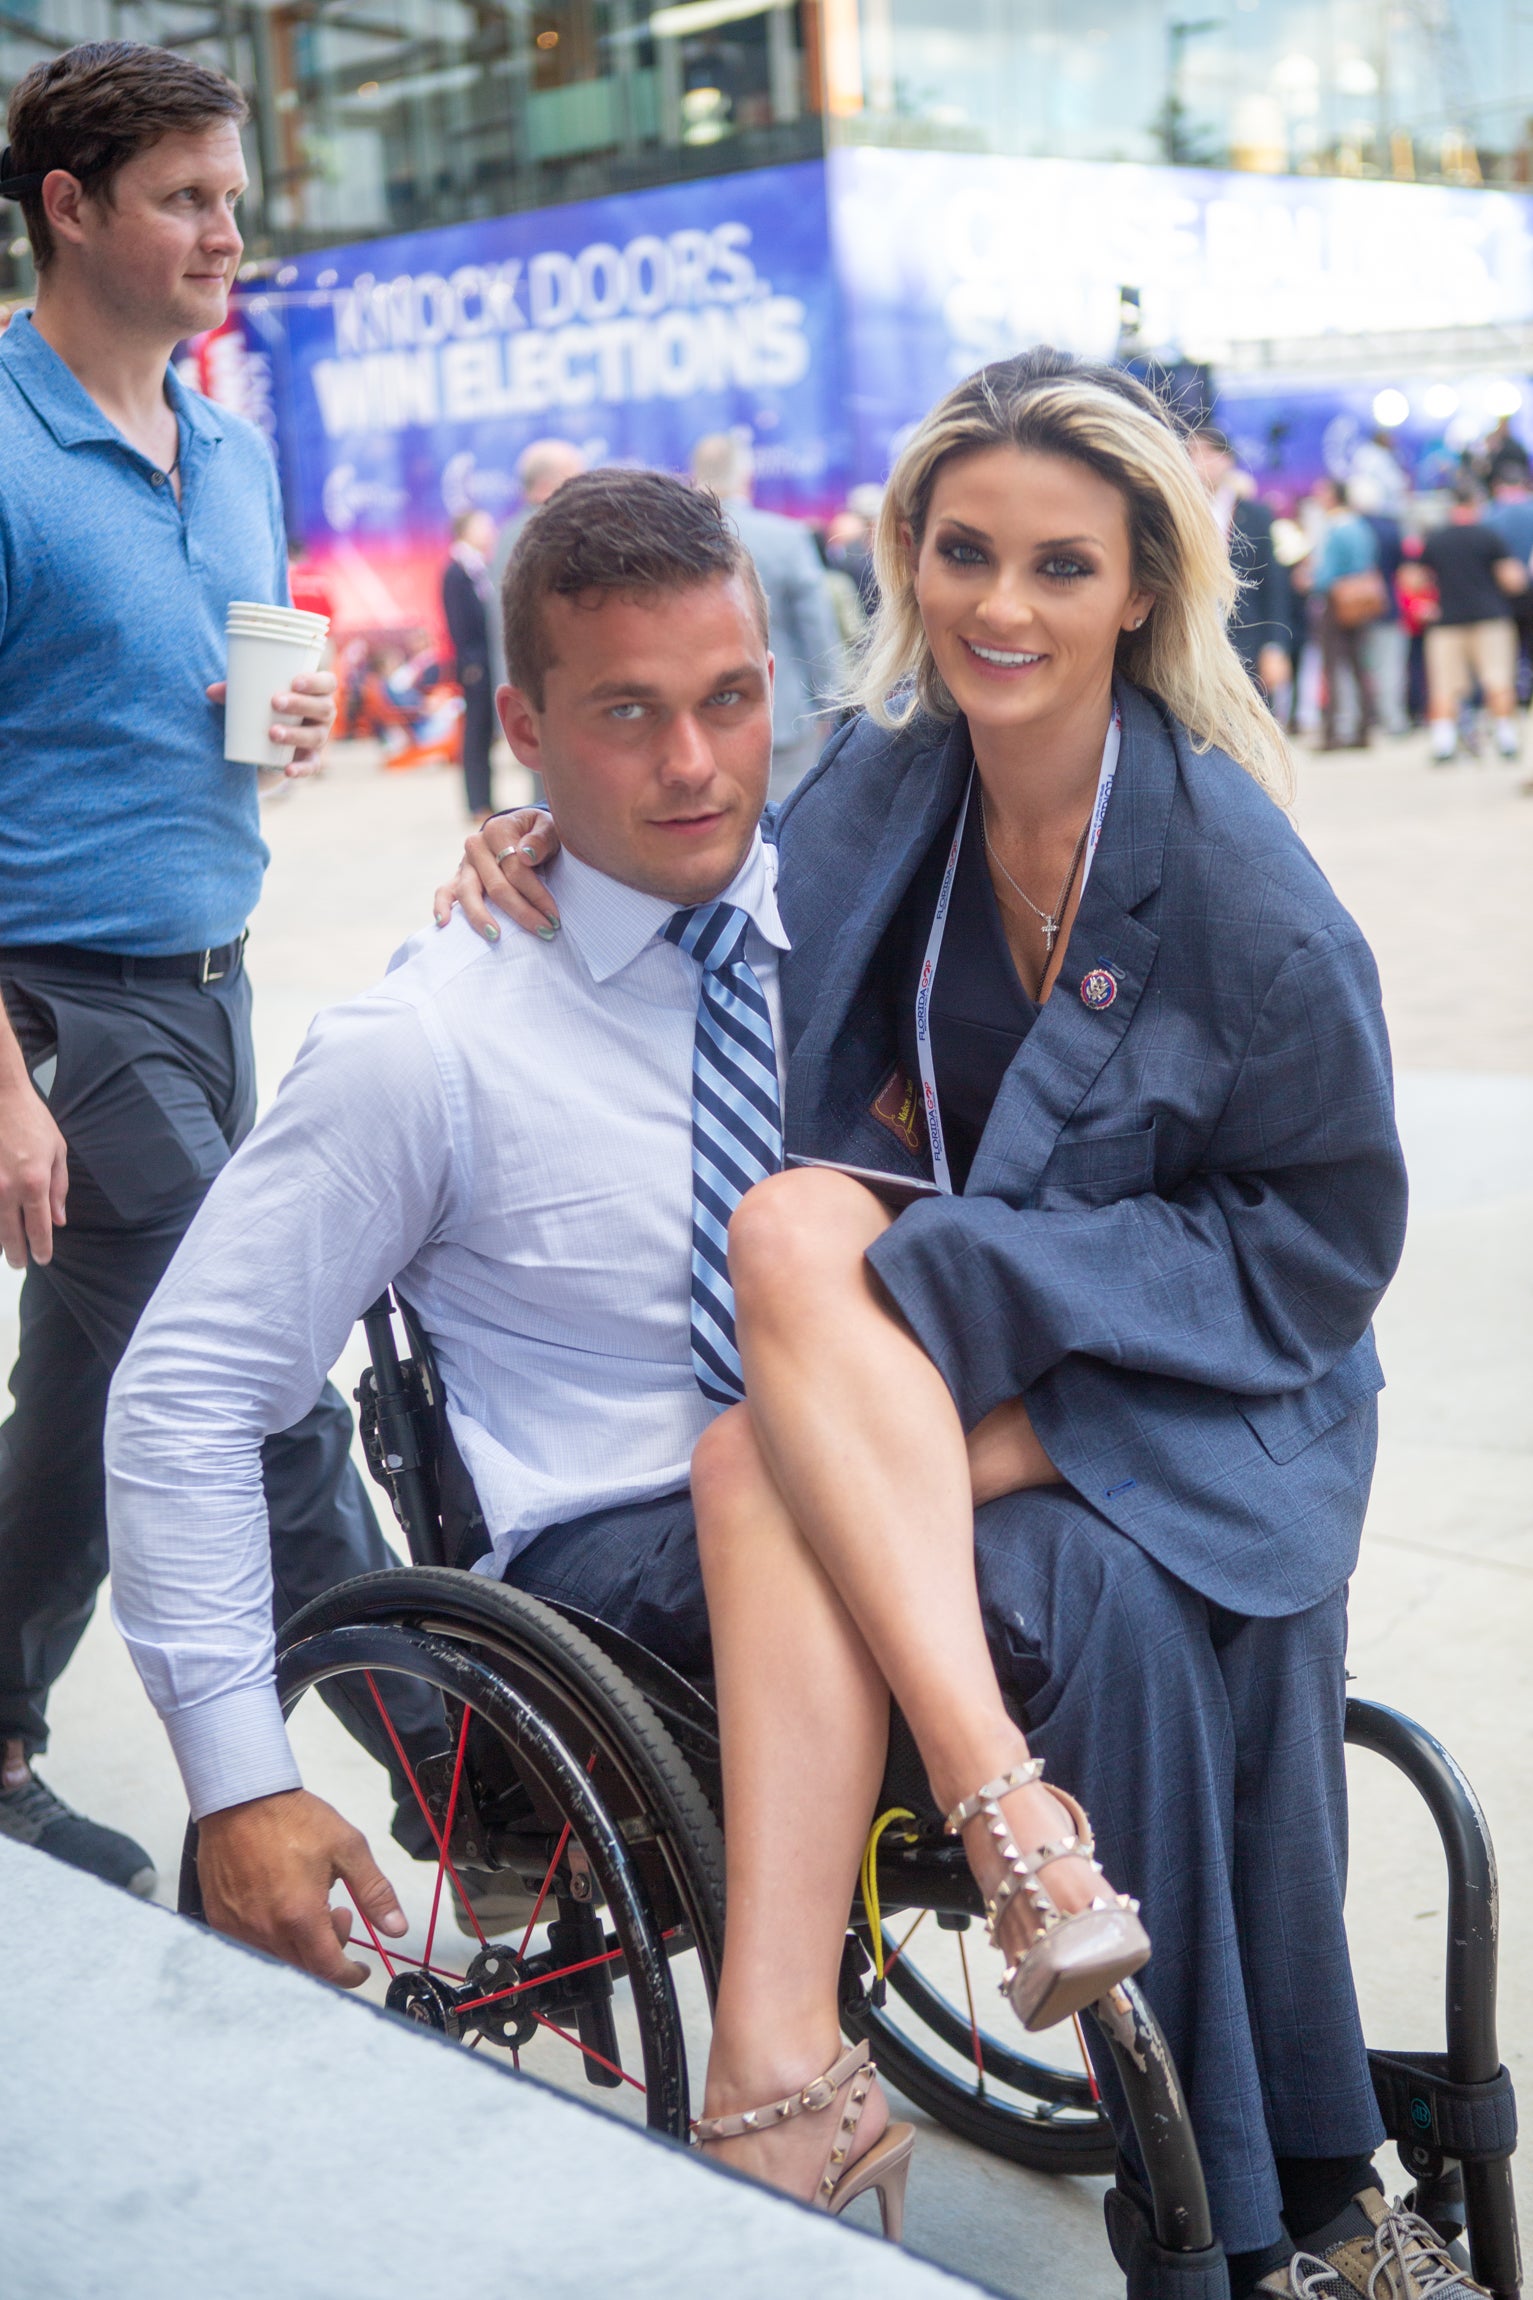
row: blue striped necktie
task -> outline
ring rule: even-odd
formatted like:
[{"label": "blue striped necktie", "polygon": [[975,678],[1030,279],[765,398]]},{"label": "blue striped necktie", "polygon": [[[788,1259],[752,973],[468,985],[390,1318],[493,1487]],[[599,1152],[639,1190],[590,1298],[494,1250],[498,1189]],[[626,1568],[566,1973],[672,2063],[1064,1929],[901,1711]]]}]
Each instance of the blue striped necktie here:
[{"label": "blue striped necktie", "polygon": [[701,978],[693,1061],[693,1184],[691,1344],[695,1376],[705,1396],[726,1406],[745,1396],[735,1330],[733,1293],[727,1267],[727,1230],[731,1214],[748,1189],[782,1166],[782,1135],[776,1058],[770,1014],[759,982],[744,954],[750,920],[745,910],[722,901],[677,911],[663,930],[664,937],[699,963]]}]

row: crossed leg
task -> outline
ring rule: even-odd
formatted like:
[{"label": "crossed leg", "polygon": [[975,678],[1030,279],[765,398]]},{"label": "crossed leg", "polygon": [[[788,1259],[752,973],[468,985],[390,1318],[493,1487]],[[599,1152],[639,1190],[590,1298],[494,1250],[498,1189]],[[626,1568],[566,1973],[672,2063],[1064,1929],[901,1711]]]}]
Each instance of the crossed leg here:
[{"label": "crossed leg", "polygon": [[[980,1432],[968,1446],[946,1384],[882,1296],[863,1256],[889,1219],[872,1195],[841,1177],[805,1171],[773,1177],[743,1200],[731,1228],[730,1259],[749,1405],[719,1417],[694,1453],[693,1491],[719,1692],[726,1818],[728,1926],[704,2112],[713,2117],[770,2101],[816,2078],[837,2055],[836,1982],[848,1908],[884,1765],[891,1694],[907,1719],[944,1809],[1027,1757],[1025,1737],[1005,1709],[984,1633],[975,1577],[973,1523],[976,1482],[998,1491],[1055,1480],[1022,1415],[997,1449]],[[819,2177],[827,2145],[817,2116],[721,2145],[720,2154],[773,2184],[807,2195]],[[1004,1809],[1018,1846],[1038,1846],[1073,1833],[1065,1811],[1041,1783],[1011,1793]],[[1047,1887],[1061,1910],[1085,1908],[1101,1886],[1083,1859],[1051,1864]],[[981,1889],[994,1892],[1002,1862],[979,1822],[964,1838]],[[862,2134],[875,2139],[887,2112],[874,2098]],[[1010,1455],[1009,1486],[995,1484],[993,1451]]]}]

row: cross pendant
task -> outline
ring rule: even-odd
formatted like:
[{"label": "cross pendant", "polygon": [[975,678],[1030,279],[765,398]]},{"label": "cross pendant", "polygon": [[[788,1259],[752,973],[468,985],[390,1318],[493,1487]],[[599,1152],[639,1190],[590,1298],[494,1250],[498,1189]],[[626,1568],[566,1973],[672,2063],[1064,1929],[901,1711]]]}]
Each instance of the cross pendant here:
[{"label": "cross pendant", "polygon": [[1059,930],[1059,921],[1051,916],[1041,920],[1041,930],[1045,939],[1047,952],[1051,955],[1054,943]]}]

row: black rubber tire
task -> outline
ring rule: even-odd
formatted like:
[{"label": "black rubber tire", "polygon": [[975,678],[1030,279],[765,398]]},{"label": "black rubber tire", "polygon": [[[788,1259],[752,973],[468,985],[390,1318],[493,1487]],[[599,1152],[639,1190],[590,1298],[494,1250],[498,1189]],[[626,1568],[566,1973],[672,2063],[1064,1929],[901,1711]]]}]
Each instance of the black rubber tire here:
[{"label": "black rubber tire", "polygon": [[722,1953],[725,1895],[723,1842],[717,1818],[670,1732],[616,1664],[554,1606],[485,1576],[446,1568],[407,1567],[360,1577],[320,1595],[284,1625],[279,1651],[309,1636],[354,1622],[394,1622],[464,1637],[549,1683],[615,1756],[638,1787],[654,1820],[695,1939],[711,2001]]}]

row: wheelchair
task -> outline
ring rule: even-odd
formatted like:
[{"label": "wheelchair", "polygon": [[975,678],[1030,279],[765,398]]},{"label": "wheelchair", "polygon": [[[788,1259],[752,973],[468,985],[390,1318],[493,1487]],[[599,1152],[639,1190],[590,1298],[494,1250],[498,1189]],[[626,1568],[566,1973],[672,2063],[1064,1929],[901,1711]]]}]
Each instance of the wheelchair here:
[{"label": "wheelchair", "polygon": [[[414,1850],[436,1860],[431,1922],[418,1960],[354,1931],[353,1946],[378,1956],[391,2011],[451,2041],[496,2048],[512,2066],[539,2031],[556,2033],[578,2052],[591,2086],[637,2090],[649,2129],[685,2143],[695,2091],[675,1974],[693,1956],[711,2005],[723,1946],[724,1880],[718,1739],[709,1693],[600,1620],[465,1570],[489,1543],[451,1433],[431,1347],[403,1298],[386,1292],[363,1319],[371,1361],[356,1392],[365,1457],[400,1521],[413,1564],[336,1587],[288,1621],[278,1645],[278,1688],[287,1713],[317,1687],[370,1706],[386,1734],[392,1781],[424,1829]],[[1110,2174],[1117,2155],[1082,2028],[1078,2070],[1032,2056],[1009,2016],[999,2036],[980,2020],[965,1937],[983,1910],[960,1845],[944,1835],[913,1743],[896,1715],[888,1772],[849,1921],[839,1985],[845,2033],[868,2043],[889,2081],[941,2125],[996,2156],[1043,2173]],[[1516,2137],[1514,2096],[1496,2041],[1497,1890],[1493,1851],[1476,1797],[1450,1755],[1423,1727],[1377,1702],[1348,1699],[1345,1738],[1394,1764],[1427,1802],[1448,1869],[1445,2052],[1369,2051],[1382,2118],[1415,2185],[1409,2200],[1500,2300],[1514,2300],[1521,2281],[1510,2159]],[[1147,2211],[1117,2187],[1105,2199],[1110,2241],[1133,2300],[1225,2300],[1229,2285],[1175,2068],[1145,1999],[1130,1981],[1092,2008],[1097,2055],[1105,2044],[1127,2100],[1147,2174]],[[475,1884],[490,1879],[516,1897],[518,1920],[506,1937],[491,1937],[473,1911]],[[478,1935],[464,1971],[436,1950],[447,1894]],[[194,1826],[183,1858],[181,1910],[200,1918]],[[408,1727],[391,1715],[390,1687],[411,1686]],[[638,2069],[624,2063],[618,2012],[637,2044]]]}]

